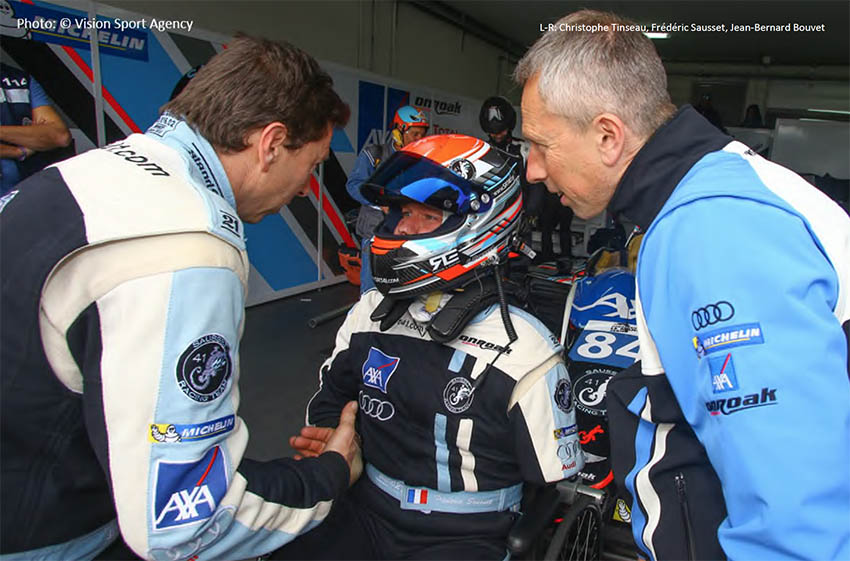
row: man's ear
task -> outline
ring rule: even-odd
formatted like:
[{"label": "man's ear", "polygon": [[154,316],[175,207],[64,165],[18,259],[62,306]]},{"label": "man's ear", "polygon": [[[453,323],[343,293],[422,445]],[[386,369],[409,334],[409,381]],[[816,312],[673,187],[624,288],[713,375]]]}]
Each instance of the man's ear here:
[{"label": "man's ear", "polygon": [[285,125],[279,122],[272,122],[261,129],[257,145],[259,159],[264,172],[267,171],[272,162],[281,156],[283,150],[286,150],[285,144],[288,138],[287,129]]},{"label": "man's ear", "polygon": [[596,138],[597,147],[599,151],[601,162],[607,166],[615,166],[620,159],[623,153],[625,145],[626,127],[622,120],[616,115],[609,113],[603,113],[596,116],[591,124],[592,130]]}]

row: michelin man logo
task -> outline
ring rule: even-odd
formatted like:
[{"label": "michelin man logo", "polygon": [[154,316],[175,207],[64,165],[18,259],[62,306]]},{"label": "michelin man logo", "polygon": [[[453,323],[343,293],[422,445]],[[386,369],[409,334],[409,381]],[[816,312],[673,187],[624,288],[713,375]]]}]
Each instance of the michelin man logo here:
[{"label": "michelin man logo", "polygon": [[171,424],[168,425],[163,433],[158,425],[153,424],[150,426],[151,430],[151,435],[154,440],[158,442],[166,442],[171,443],[181,441],[181,436],[177,431],[175,425]]},{"label": "michelin man logo", "polygon": [[27,28],[23,27],[19,27],[18,18],[15,17],[14,10],[9,2],[5,0],[0,0],[0,35],[19,38],[29,38],[29,32]]}]

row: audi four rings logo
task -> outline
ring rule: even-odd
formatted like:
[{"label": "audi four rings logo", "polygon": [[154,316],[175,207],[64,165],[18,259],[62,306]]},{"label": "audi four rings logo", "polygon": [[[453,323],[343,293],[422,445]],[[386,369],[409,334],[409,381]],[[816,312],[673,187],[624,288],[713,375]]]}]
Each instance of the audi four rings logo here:
[{"label": "audi four rings logo", "polygon": [[370,396],[362,391],[359,391],[359,411],[380,421],[386,421],[393,417],[395,412],[394,407],[390,402],[381,400]]},{"label": "audi four rings logo", "polygon": [[727,321],[733,317],[735,310],[731,303],[727,301],[720,301],[700,308],[692,312],[691,319],[694,329],[698,331],[700,329],[719,322]]}]

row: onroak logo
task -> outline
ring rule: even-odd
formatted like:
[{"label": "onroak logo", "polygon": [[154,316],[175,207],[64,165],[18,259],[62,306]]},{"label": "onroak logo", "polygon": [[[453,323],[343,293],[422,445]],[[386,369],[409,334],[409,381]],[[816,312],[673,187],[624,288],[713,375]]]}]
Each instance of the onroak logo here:
[{"label": "onroak logo", "polygon": [[714,400],[706,402],[706,407],[712,416],[732,414],[743,410],[777,404],[777,399],[775,394],[777,389],[761,388],[761,393],[749,394],[742,397],[738,396]]}]

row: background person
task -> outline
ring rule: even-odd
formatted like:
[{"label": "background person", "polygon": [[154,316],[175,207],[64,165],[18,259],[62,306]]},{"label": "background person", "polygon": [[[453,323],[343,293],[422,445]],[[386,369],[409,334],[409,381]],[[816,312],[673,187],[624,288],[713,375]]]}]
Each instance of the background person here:
[{"label": "background person", "polygon": [[0,91],[2,95],[0,102],[0,198],[12,190],[19,182],[53,162],[37,157],[39,153],[68,146],[71,142],[71,134],[62,119],[50,105],[49,100],[42,87],[28,73],[4,63],[0,63]]},{"label": "background person", "polygon": [[[515,159],[491,148],[481,140],[461,135],[438,135],[407,146],[389,159],[362,189],[368,200],[391,209],[373,238],[373,270],[377,289],[362,295],[337,334],[336,349],[320,370],[320,387],[307,407],[308,427],[290,443],[306,457],[321,451],[345,401],[359,399],[358,430],[362,438],[366,475],[335,507],[322,527],[285,547],[273,557],[292,559],[503,559],[506,553],[506,537],[517,516],[524,481],[543,484],[575,475],[585,462],[578,441],[568,373],[560,355],[562,348],[539,320],[507,304],[494,283],[520,218],[520,183]],[[390,279],[401,261],[416,269],[435,262],[431,273],[417,279],[403,273]],[[508,185],[493,199],[484,196]]]},{"label": "background person", "polygon": [[358,476],[353,428],[355,403],[341,409],[340,425],[323,454],[301,463],[288,458],[259,463],[243,457],[249,431],[238,415],[239,349],[249,268],[242,221],[255,222],[308,191],[310,174],[328,154],[333,127],[345,125],[350,111],[332,88],[332,80],[309,55],[288,44],[238,36],[199,72],[148,131],[65,161],[31,177],[7,200],[0,216],[0,329],[2,516],[0,547],[4,559],[92,559],[121,533],[132,550],[147,559],[245,559],[269,552],[323,520],[333,500]]},{"label": "background person", "polygon": [[[850,220],[839,207],[794,173],[766,160],[724,134],[688,105],[676,110],[670,102],[664,68],[650,40],[639,32],[613,31],[612,23],[634,25],[614,15],[582,10],[560,20],[561,27],[608,25],[610,32],[555,31],[544,34],[518,64],[515,76],[523,86],[523,136],[530,141],[528,180],[542,181],[583,219],[607,209],[615,216],[624,216],[645,232],[637,261],[637,321],[642,363],[613,376],[607,388],[614,472],[620,486],[632,495],[632,527],[635,540],[648,559],[766,559],[771,558],[850,559],[850,379],[848,375],[848,337],[850,326]],[[820,476],[811,476],[814,457]]]},{"label": "background person", "polygon": [[346,188],[350,196],[361,204],[356,225],[356,232],[361,240],[361,274],[360,288],[361,294],[374,286],[371,275],[369,254],[370,240],[375,228],[385,218],[382,210],[369,203],[360,192],[360,187],[372,174],[380,164],[401,148],[424,137],[430,125],[426,116],[419,108],[408,105],[399,108],[394,115],[390,141],[382,144],[371,144],[364,147],[358,157],[346,183]]}]

